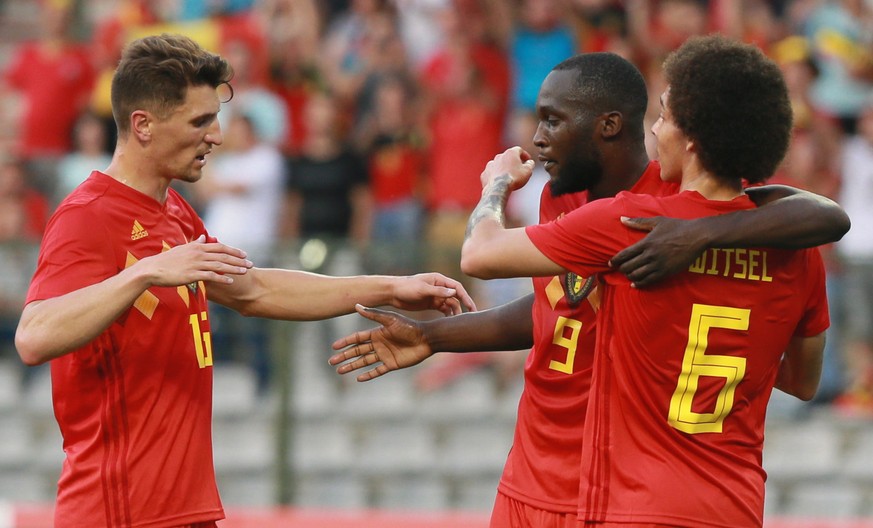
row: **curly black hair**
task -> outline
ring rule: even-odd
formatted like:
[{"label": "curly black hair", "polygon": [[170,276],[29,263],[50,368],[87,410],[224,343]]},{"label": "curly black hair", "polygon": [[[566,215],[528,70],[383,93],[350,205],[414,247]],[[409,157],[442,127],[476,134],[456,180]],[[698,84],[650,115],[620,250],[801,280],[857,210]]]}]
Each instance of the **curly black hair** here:
[{"label": "curly black hair", "polygon": [[699,146],[698,153],[702,165],[717,177],[733,181],[744,178],[750,183],[760,183],[770,177],[786,154],[792,131],[792,111],[786,86],[779,67],[756,47],[718,35],[690,38],[666,59],[664,66],[666,80],[670,87],[668,106],[678,127]]}]

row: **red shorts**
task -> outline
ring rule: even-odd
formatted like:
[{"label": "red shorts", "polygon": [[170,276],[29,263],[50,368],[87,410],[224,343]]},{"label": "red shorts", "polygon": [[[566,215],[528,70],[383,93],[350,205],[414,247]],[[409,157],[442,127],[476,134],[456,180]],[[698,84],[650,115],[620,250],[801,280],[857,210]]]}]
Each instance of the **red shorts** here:
[{"label": "red shorts", "polygon": [[490,522],[490,528],[578,528],[576,512],[562,513],[543,510],[529,505],[509,497],[498,491],[495,501]]},{"label": "red shorts", "polygon": [[206,522],[201,522],[183,525],[176,527],[177,528],[218,528],[215,521],[204,521]]}]

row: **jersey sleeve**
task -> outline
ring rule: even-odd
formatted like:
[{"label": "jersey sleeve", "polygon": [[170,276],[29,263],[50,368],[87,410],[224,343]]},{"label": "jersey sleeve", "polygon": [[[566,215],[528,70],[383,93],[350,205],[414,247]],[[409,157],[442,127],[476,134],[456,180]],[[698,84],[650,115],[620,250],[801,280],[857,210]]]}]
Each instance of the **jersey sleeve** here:
[{"label": "jersey sleeve", "polygon": [[824,332],[830,325],[826,287],[826,275],[822,258],[817,248],[805,250],[806,265],[806,271],[805,275],[810,281],[809,295],[807,299],[805,312],[796,329],[795,336],[800,337],[812,337]]},{"label": "jersey sleeve", "polygon": [[620,220],[623,203],[621,198],[597,200],[575,210],[553,222],[527,227],[526,232],[533,244],[549,259],[568,270],[583,276],[590,276],[610,269],[608,265],[609,259],[629,244],[628,229],[621,224]]},{"label": "jersey sleeve", "polygon": [[86,207],[70,207],[61,210],[51,219],[44,236],[35,274],[28,292],[26,303],[56,297],[100,282],[118,273],[112,244],[101,222],[97,222]]}]

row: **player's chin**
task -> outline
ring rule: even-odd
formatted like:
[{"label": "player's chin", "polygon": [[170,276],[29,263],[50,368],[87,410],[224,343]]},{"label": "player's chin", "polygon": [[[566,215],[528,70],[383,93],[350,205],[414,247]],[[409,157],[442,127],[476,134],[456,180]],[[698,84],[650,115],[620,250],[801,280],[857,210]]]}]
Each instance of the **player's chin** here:
[{"label": "player's chin", "polygon": [[189,183],[193,183],[198,181],[202,178],[203,174],[202,169],[195,167],[186,172],[183,176],[178,179]]},{"label": "player's chin", "polygon": [[542,166],[545,171],[550,175],[550,178],[554,180],[557,176],[558,172],[558,164],[553,160],[549,160],[541,159]]},{"label": "player's chin", "polygon": [[568,182],[556,177],[551,179],[550,192],[552,197],[556,197],[571,193],[576,192],[576,190],[566,183]]}]

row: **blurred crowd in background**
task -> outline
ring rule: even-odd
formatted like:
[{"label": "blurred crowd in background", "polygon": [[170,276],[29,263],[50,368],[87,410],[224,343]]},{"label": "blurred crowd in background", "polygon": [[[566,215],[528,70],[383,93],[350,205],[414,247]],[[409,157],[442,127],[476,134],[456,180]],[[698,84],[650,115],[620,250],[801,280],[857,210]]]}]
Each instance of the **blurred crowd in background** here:
[{"label": "blurred crowd in background", "polygon": [[[470,282],[457,268],[467,217],[480,198],[479,173],[494,155],[515,144],[537,155],[532,140],[537,124],[535,105],[539,85],[554,65],[575,53],[609,51],[629,58],[645,74],[650,91],[649,125],[657,119],[663,58],[690,36],[718,32],[758,45],[782,67],[794,103],[795,133],[785,162],[771,181],[804,188],[838,201],[850,215],[854,227],[840,243],[823,249],[828,267],[832,320],[819,403],[873,419],[873,0],[42,0],[38,2],[0,1],[0,259],[0,354],[13,358],[12,340],[41,235],[52,209],[93,170],[106,169],[116,140],[109,95],[111,75],[125,43],[146,34],[181,32],[228,59],[234,69],[233,97],[220,111],[224,142],[209,158],[202,182],[176,186],[202,215],[210,232],[227,244],[244,248],[259,267],[272,265],[282,247],[296,247],[301,268],[331,273],[330,259],[343,257],[354,272],[404,274],[433,269],[469,282],[480,308],[499,304],[527,292],[529,281]],[[539,193],[548,176],[538,167],[531,183],[509,203],[511,219],[520,226],[537,222]],[[268,384],[269,366],[263,329],[249,320],[240,331],[255,338],[262,384]],[[442,371],[456,374],[488,361],[474,354]],[[217,325],[215,339],[233,338]],[[216,312],[232,328],[233,315]],[[503,367],[520,376],[520,366]]]}]

